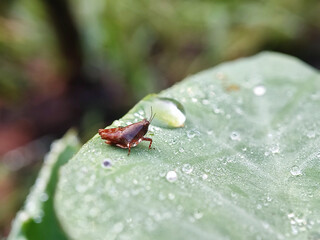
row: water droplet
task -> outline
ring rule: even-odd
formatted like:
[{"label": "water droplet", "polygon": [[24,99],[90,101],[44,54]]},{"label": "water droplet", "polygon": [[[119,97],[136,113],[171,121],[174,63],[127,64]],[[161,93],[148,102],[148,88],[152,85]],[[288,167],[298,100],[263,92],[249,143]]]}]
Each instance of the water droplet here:
[{"label": "water droplet", "polygon": [[270,198],[269,194],[267,197],[267,201],[270,202],[273,200],[271,196]]},{"label": "water droplet", "polygon": [[182,104],[176,100],[171,98],[158,97],[154,97],[149,100],[147,100],[145,105],[145,109],[143,109],[147,112],[150,111],[151,106],[152,108],[154,113],[156,114],[154,119],[152,123],[160,127],[174,128],[183,127],[186,120],[186,117],[184,108]]},{"label": "water droplet", "polygon": [[208,176],[207,174],[203,174],[202,177],[203,180],[205,180],[209,177]]},{"label": "water droplet", "polygon": [[165,196],[161,191],[159,194],[159,200],[163,201],[166,197]]},{"label": "water droplet", "polygon": [[260,85],[259,85],[253,88],[254,95],[255,94],[257,96],[263,96],[266,92],[266,88],[264,86]]},{"label": "water droplet", "polygon": [[215,114],[222,114],[225,112],[217,106],[215,105],[213,105],[212,109]]},{"label": "water droplet", "polygon": [[174,145],[179,142],[178,141],[178,140],[174,138],[172,138],[171,140],[170,138],[169,145]]},{"label": "water droplet", "polygon": [[231,140],[236,141],[240,141],[241,139],[240,134],[237,132],[232,132],[230,135]]},{"label": "water droplet", "polygon": [[178,178],[177,173],[174,171],[169,171],[168,173],[167,171],[166,178],[169,182],[175,182]]},{"label": "water droplet", "polygon": [[33,217],[34,222],[37,223],[41,223],[44,216],[44,213],[41,209],[40,213],[39,211],[37,215]]},{"label": "water droplet", "polygon": [[180,147],[179,150],[180,153],[183,153],[184,152],[184,148],[182,147]]},{"label": "water droplet", "polygon": [[187,132],[187,137],[190,139],[195,137],[196,136],[200,135],[200,132],[196,130],[190,130],[188,131]]},{"label": "water droplet", "polygon": [[123,223],[121,222],[116,223],[113,227],[113,230],[117,233],[123,232],[122,231],[124,227]]},{"label": "water droplet", "polygon": [[270,150],[273,154],[279,153],[280,152],[280,148],[279,145],[275,145],[271,147]]},{"label": "water droplet", "polygon": [[311,131],[307,133],[307,137],[310,138],[315,138],[316,135],[314,131]]},{"label": "water droplet", "polygon": [[290,213],[287,215],[289,219],[294,218],[295,217],[294,213]]},{"label": "water droplet", "polygon": [[44,202],[48,200],[49,198],[48,194],[44,192],[40,194],[40,201]]},{"label": "water droplet", "polygon": [[33,219],[35,223],[39,223],[38,224],[42,222],[42,217],[40,216],[36,216],[38,217],[34,217]]},{"label": "water droplet", "polygon": [[104,159],[102,163],[102,167],[107,168],[111,168],[112,164],[111,165],[111,160],[109,159]]},{"label": "water droplet", "polygon": [[168,195],[168,199],[173,200],[175,199],[175,195],[173,193],[169,193]]},{"label": "water droplet", "polygon": [[291,167],[290,172],[293,176],[297,176],[302,175],[301,169],[296,165],[295,165]]},{"label": "water droplet", "polygon": [[203,99],[202,102],[203,105],[207,105],[211,102],[207,99]]},{"label": "water droplet", "polygon": [[199,211],[195,211],[194,214],[194,218],[197,219],[201,219],[203,217],[203,213]]},{"label": "water droplet", "polygon": [[193,171],[193,167],[189,164],[184,164],[182,168],[182,171],[185,173],[189,174]]}]

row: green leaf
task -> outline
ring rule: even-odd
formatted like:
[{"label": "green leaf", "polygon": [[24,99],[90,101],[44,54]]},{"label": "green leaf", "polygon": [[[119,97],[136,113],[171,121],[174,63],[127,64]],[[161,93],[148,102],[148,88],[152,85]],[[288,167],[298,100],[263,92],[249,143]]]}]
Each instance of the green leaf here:
[{"label": "green leaf", "polygon": [[[131,150],[131,154],[127,157],[127,150],[108,145],[96,134],[63,168],[56,195],[56,206],[57,214],[66,232],[71,239],[289,239],[320,239],[320,193],[319,189],[320,175],[319,153],[320,137],[319,127],[320,123],[320,80],[319,73],[298,60],[288,56],[274,53],[264,53],[253,57],[224,64],[190,77],[158,95],[151,95],[140,102],[119,121],[114,122],[113,127],[139,121],[144,117],[150,118],[149,108],[156,102],[153,112],[157,114],[149,129],[148,137],[152,137],[154,149],[148,149],[148,142],[143,142]],[[183,110],[179,107],[163,111],[167,103],[160,104],[163,99],[181,104]],[[181,112],[186,116],[184,124],[175,125],[176,121],[167,120],[167,115],[181,120]]]},{"label": "green leaf", "polygon": [[26,201],[25,206],[17,215],[10,234],[8,240],[44,240],[42,239],[51,240],[61,240],[68,239],[61,228],[57,219],[54,208],[54,198],[56,186],[58,182],[58,176],[59,168],[67,162],[80,148],[79,142],[74,131],[69,131],[63,138],[53,143],[51,149],[50,153],[46,156],[44,164],[33,188]]}]

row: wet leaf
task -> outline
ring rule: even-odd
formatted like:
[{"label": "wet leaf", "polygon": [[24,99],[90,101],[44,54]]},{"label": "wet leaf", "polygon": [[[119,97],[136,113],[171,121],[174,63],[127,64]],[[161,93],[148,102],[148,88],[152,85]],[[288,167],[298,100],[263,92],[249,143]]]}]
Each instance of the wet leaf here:
[{"label": "wet leaf", "polygon": [[320,194],[319,190],[320,180],[320,113],[318,109],[320,101],[320,80],[319,73],[298,60],[288,56],[274,53],[264,53],[257,56],[224,64],[190,77],[178,84],[156,95],[151,95],[140,102],[123,118],[114,122],[112,126],[123,126],[150,117],[150,101],[166,98],[172,99],[183,106],[185,118],[184,127],[163,126],[156,120],[167,119],[162,116],[166,111],[155,112],[156,116],[149,129],[148,137],[152,137],[154,149],[148,149],[148,142],[143,142],[131,150],[131,154],[127,157],[127,150],[108,145],[97,135],[80,149],[77,155],[62,167],[56,194],[56,213],[65,231],[70,239],[297,239],[320,239]]},{"label": "wet leaf", "polygon": [[10,234],[8,240],[41,240],[45,239],[48,240],[63,240],[68,238],[63,231],[57,219],[54,208],[54,198],[56,186],[59,178],[58,174],[60,167],[64,164],[77,152],[80,147],[79,142],[74,131],[69,131],[63,138],[53,143],[51,149],[50,153],[46,156],[44,164],[33,188],[27,199],[24,207],[17,215],[13,223],[13,226]]},{"label": "wet leaf", "polygon": [[[77,155],[63,167],[62,175],[57,194],[57,212],[66,231],[72,239],[308,239],[316,239],[320,232],[320,173],[320,110],[320,78],[317,72],[296,59],[284,55],[272,53],[264,53],[254,57],[230,62],[192,76],[155,96],[153,95],[138,103],[131,111],[115,124],[125,125],[150,116],[149,107],[152,98],[170,98],[181,104],[185,111],[186,120],[182,128],[167,128],[156,125],[156,118],[161,118],[166,111],[157,112],[148,135],[152,136],[154,149],[148,150],[148,142],[141,143],[131,151],[131,155],[127,157],[127,150],[107,145],[97,135],[83,147]],[[113,166],[107,169],[101,166],[106,158]]]}]

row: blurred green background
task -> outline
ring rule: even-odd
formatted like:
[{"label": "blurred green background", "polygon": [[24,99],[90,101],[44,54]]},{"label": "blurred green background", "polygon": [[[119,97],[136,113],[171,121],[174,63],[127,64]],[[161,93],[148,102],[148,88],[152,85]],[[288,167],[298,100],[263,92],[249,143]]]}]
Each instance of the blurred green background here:
[{"label": "blurred green background", "polygon": [[0,5],[0,238],[8,234],[13,217],[22,204],[35,179],[44,155],[48,151],[50,143],[64,133],[71,127],[76,127],[83,142],[87,141],[98,129],[106,126],[129,110],[137,101],[148,93],[157,92],[170,86],[187,76],[225,61],[251,55],[264,50],[278,51],[295,56],[320,69],[320,2],[316,0],[218,0],[214,1],[206,0],[138,0],[134,1],[86,0],[1,0]]}]

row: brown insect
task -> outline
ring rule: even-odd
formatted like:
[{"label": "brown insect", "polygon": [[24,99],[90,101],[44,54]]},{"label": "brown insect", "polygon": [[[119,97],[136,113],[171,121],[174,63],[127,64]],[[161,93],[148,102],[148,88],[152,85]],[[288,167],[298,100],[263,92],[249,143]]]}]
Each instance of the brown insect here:
[{"label": "brown insect", "polygon": [[137,145],[142,141],[148,141],[150,142],[149,147],[150,150],[152,143],[152,139],[143,136],[148,132],[148,128],[155,115],[155,113],[152,117],[152,108],[151,111],[151,116],[149,120],[145,119],[139,122],[135,123],[129,125],[124,127],[120,126],[116,128],[106,129],[99,129],[98,131],[102,139],[106,140],[105,142],[110,145],[114,145],[121,148],[128,148],[128,155],[130,154],[131,148],[131,147],[135,147]]}]

